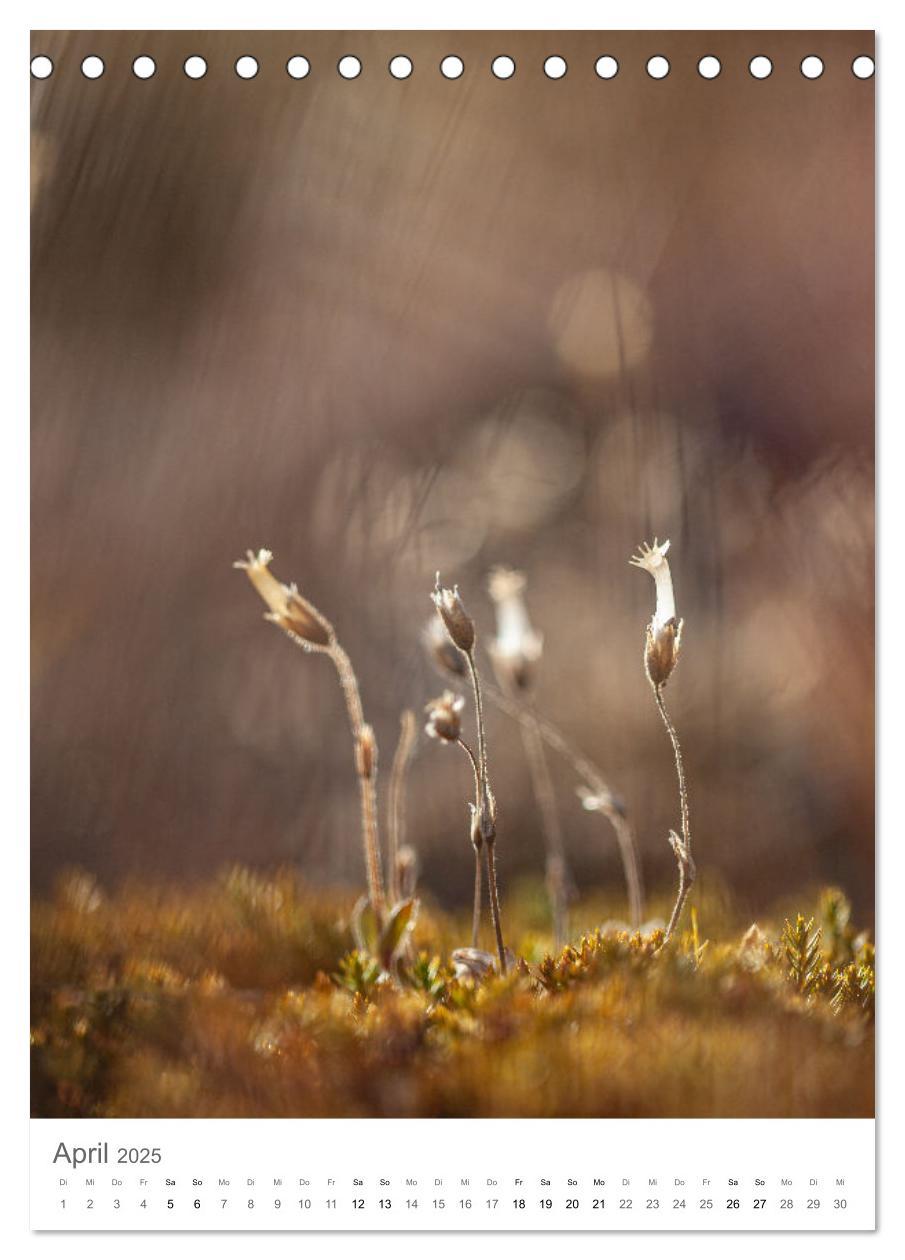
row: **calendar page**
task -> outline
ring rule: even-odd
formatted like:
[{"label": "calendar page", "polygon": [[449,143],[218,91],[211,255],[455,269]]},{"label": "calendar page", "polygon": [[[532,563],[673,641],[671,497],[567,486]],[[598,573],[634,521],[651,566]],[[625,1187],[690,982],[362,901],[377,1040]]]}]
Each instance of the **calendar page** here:
[{"label": "calendar page", "polygon": [[874,35],[866,30],[34,30],[31,36],[31,441],[32,581],[30,1225],[33,1231],[861,1231],[874,1229]]}]

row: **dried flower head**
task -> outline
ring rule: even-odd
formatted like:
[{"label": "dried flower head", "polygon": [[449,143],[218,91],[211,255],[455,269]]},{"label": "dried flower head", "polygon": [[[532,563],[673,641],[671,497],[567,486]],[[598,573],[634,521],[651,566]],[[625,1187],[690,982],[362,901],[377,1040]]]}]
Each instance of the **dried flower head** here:
[{"label": "dried flower head", "polygon": [[431,596],[450,638],[455,646],[464,653],[471,653],[475,642],[475,625],[467,613],[458,592],[458,587],[451,589],[440,587],[439,571],[436,576],[435,588]]},{"label": "dried flower head", "polygon": [[647,571],[654,578],[656,590],[656,604],[654,613],[646,632],[645,655],[645,668],[650,684],[656,688],[665,685],[677,662],[680,647],[683,621],[677,619],[673,586],[669,564],[666,558],[670,545],[669,539],[660,545],[655,537],[653,548],[643,542],[637,556],[632,557],[630,563]]},{"label": "dried flower head", "polygon": [[422,641],[425,649],[432,662],[441,673],[457,678],[464,678],[467,673],[466,658],[451,640],[441,620],[435,616],[431,616],[426,624],[422,633]]},{"label": "dried flower head", "polygon": [[333,627],[312,604],[300,595],[295,585],[286,586],[271,574],[269,566],[273,558],[272,553],[264,548],[255,553],[249,550],[245,561],[235,561],[234,567],[245,571],[249,579],[269,609],[264,618],[275,623],[309,649],[324,649],[331,645],[335,638]]},{"label": "dried flower head", "polygon": [[497,567],[491,573],[487,588],[496,607],[497,634],[489,646],[494,665],[501,682],[520,689],[529,687],[532,679],[532,665],[542,656],[543,638],[531,626],[523,595],[526,581],[522,573],[503,567]]},{"label": "dried flower head", "polygon": [[464,698],[447,690],[439,697],[431,701],[424,707],[429,716],[425,727],[426,733],[432,738],[449,742],[456,742],[460,739],[461,729],[461,714],[465,703]]}]

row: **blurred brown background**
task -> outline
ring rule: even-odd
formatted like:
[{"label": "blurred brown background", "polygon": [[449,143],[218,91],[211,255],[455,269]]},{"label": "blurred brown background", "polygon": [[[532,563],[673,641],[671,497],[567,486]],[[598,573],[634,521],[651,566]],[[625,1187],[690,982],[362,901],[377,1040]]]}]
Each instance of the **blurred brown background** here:
[{"label": "blurred brown background", "polygon": [[[640,666],[653,585],[626,562],[642,538],[669,536],[685,645],[669,699],[686,748],[698,864],[718,868],[752,911],[791,885],[819,879],[846,885],[864,915],[873,903],[873,86],[850,73],[852,58],[874,50],[868,33],[40,33],[32,44],[57,63],[51,80],[33,83],[33,861],[36,892],[74,862],[111,881],[129,872],[200,878],[230,861],[299,864],[313,880],[362,880],[356,796],[345,715],[331,668],[261,622],[262,605],[230,563],[249,547],[270,546],[277,575],[296,582],[332,620],[357,666],[386,781],[402,706],[420,707],[440,688],[418,645],[435,569],[459,585],[485,637],[493,626],[485,573],[501,561],[527,571],[529,608],[545,639],[539,706],[603,765],[634,814],[648,885],[671,885],[675,871],[665,834],[677,816],[672,760]],[[413,770],[409,836],[422,853],[422,883],[448,905],[468,901],[471,873],[463,807],[470,785],[456,755],[422,741]],[[499,804],[501,881],[542,869],[542,848],[519,738],[507,718],[490,713],[491,757]],[[581,812],[570,771],[555,771],[573,862],[584,885],[619,884],[619,860],[602,820]],[[494,80],[488,64],[500,52],[517,59],[514,79]],[[396,82],[385,66],[400,51],[415,61],[413,77]],[[643,70],[651,53],[669,56],[673,72],[656,83]],[[460,81],[443,80],[436,66],[450,52],[466,61]],[[350,51],[364,62],[359,79],[341,80],[335,62]],[[180,67],[192,52],[208,58],[208,76],[191,82]],[[143,83],[129,69],[139,53],[157,58],[157,76]],[[231,67],[243,53],[260,59],[258,78],[242,82]],[[569,61],[564,80],[545,79],[542,58],[556,52]],[[705,52],[722,58],[723,74],[707,82],[694,69]],[[774,59],[773,77],[759,83],[746,70],[757,53]],[[807,53],[825,59],[824,77],[808,82],[797,67]],[[105,76],[89,82],[78,71],[87,53],[105,58]],[[293,82],[283,67],[296,52],[310,58],[311,75]],[[602,82],[593,65],[603,52],[619,58],[619,76]]]}]

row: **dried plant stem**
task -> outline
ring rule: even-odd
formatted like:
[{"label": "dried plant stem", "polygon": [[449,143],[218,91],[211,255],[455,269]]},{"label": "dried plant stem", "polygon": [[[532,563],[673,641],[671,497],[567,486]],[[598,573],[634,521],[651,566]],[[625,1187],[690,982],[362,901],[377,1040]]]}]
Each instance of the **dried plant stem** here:
[{"label": "dried plant stem", "polygon": [[488,776],[488,764],[482,692],[473,648],[465,653],[473,686],[478,733],[479,811],[478,822],[486,858],[491,911],[498,949],[501,975],[505,975],[507,970],[504,942],[502,932],[494,849],[496,837],[495,816],[495,804]]},{"label": "dried plant stem", "polygon": [[682,834],[681,840],[671,831],[670,842],[676,857],[678,868],[678,889],[677,898],[666,931],[664,942],[669,940],[678,923],[696,874],[692,853],[687,789],[681,748],[676,731],[665,705],[662,694],[662,686],[651,683],[659,712],[670,739],[674,755],[679,790]]},{"label": "dried plant stem", "polygon": [[617,809],[603,811],[615,832],[623,868],[628,894],[630,923],[635,928],[641,927],[644,915],[643,890],[638,860],[637,848],[630,824]]},{"label": "dried plant stem", "polygon": [[482,872],[480,848],[476,845],[474,846],[475,866],[474,895],[472,929],[472,948],[478,948],[480,932],[482,889]]},{"label": "dried plant stem", "polygon": [[[612,795],[604,776],[598,767],[570,743],[558,728],[497,688],[485,684],[485,691],[495,704],[524,728],[533,721],[543,741],[566,760],[580,778],[602,802]],[[601,804],[599,810],[607,819],[614,830],[620,854],[627,891],[631,926],[638,927],[643,920],[644,908],[643,886],[636,843],[631,826],[619,809]]]},{"label": "dried plant stem", "polygon": [[500,963],[501,975],[506,975],[507,971],[504,942],[502,933],[500,909],[495,864],[494,842],[485,843],[485,848],[490,899],[491,913]]},{"label": "dried plant stem", "polygon": [[457,742],[467,755],[473,771],[475,788],[475,801],[470,838],[475,858],[475,874],[472,931],[472,947],[477,949],[480,932],[481,906],[482,896],[482,874],[481,857],[482,839],[480,828],[474,824],[479,817],[481,788],[480,773],[478,765],[470,746],[460,737]]},{"label": "dried plant stem", "polygon": [[416,719],[413,710],[405,709],[400,718],[400,734],[392,764],[389,789],[388,845],[387,862],[388,866],[387,879],[390,903],[394,905],[400,900],[401,894],[399,885],[398,854],[405,840],[405,792],[407,773],[416,741]]},{"label": "dried plant stem", "polygon": [[480,681],[473,651],[465,653],[468,664],[474,693],[478,736],[478,758],[481,798],[477,804],[483,805],[489,793],[486,738],[483,709],[483,701]]},{"label": "dried plant stem", "polygon": [[377,764],[377,750],[370,727],[366,726],[357,679],[349,657],[340,644],[333,639],[326,649],[336,669],[345,700],[355,747],[355,762],[360,794],[363,841],[370,903],[378,920],[382,922],[386,909],[379,837],[376,786]]},{"label": "dried plant stem", "polygon": [[495,837],[488,839],[485,835],[484,842],[491,913],[499,958],[501,975],[506,975],[507,968],[501,922],[501,917],[495,860]]}]

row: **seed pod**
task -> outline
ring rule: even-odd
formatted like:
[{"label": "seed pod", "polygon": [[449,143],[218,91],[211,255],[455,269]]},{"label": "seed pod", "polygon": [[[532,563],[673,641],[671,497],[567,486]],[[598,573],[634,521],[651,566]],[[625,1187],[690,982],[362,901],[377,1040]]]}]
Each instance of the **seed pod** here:
[{"label": "seed pod", "polygon": [[677,662],[681,643],[682,621],[674,618],[659,627],[653,621],[647,626],[644,659],[645,669],[648,679],[653,686],[657,687],[665,685]]},{"label": "seed pod", "polygon": [[432,593],[432,599],[454,645],[463,653],[471,653],[475,643],[475,625],[467,613],[456,586],[452,590],[440,587],[438,572],[436,579],[435,589]]},{"label": "seed pod", "polygon": [[426,733],[432,738],[450,742],[458,742],[461,732],[461,713],[464,707],[464,698],[446,690],[440,697],[429,702],[425,709],[428,714],[428,721],[425,727]]}]

